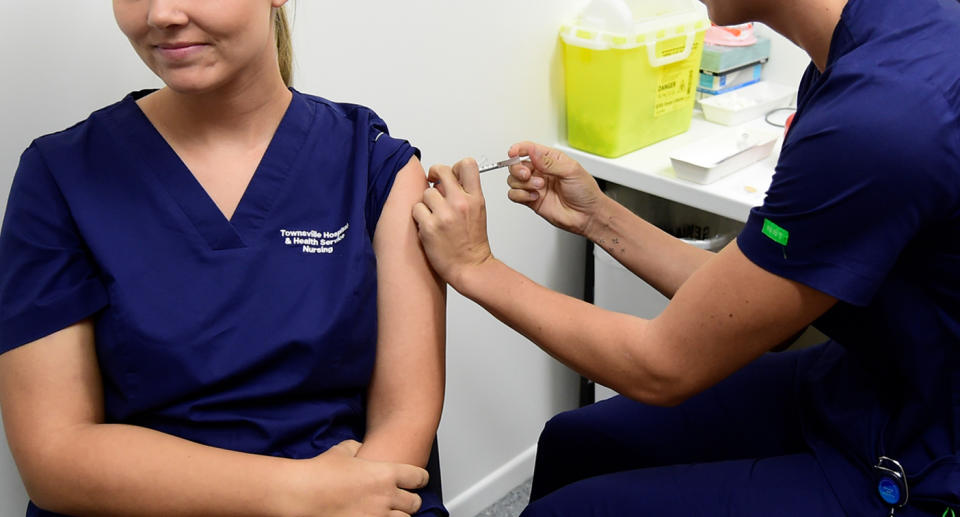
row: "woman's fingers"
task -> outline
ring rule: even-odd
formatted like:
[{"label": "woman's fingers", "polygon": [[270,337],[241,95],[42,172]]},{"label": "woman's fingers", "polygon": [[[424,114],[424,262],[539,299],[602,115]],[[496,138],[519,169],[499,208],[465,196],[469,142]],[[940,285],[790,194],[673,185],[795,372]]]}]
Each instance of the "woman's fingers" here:
[{"label": "woman's fingers", "polygon": [[404,490],[400,490],[398,489],[394,497],[394,501],[392,505],[392,510],[401,512],[404,514],[415,514],[420,508],[422,504],[422,499],[418,494]]},{"label": "woman's fingers", "polygon": [[426,470],[412,465],[397,464],[395,474],[397,482],[397,486],[402,489],[418,489],[426,486],[429,479],[429,475]]}]

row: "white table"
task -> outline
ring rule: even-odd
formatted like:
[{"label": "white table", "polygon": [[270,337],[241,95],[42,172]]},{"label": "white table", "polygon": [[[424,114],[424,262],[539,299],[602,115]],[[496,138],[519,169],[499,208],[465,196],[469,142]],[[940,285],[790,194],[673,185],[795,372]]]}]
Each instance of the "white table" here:
[{"label": "white table", "polygon": [[762,204],[765,193],[770,186],[783,137],[775,144],[773,153],[767,158],[708,185],[702,185],[677,178],[670,162],[669,155],[672,151],[697,140],[713,136],[725,131],[738,131],[753,125],[765,125],[769,128],[774,128],[761,119],[746,123],[742,126],[725,126],[705,121],[700,113],[695,113],[689,131],[617,158],[606,158],[572,148],[564,144],[558,144],[558,148],[581,163],[585,169],[597,178],[742,222],[746,221],[751,208]]}]

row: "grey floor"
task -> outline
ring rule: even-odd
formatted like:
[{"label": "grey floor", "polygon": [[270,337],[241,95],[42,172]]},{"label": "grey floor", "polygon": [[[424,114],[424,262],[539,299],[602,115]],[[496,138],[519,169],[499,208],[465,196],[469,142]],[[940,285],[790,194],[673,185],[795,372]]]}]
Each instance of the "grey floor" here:
[{"label": "grey floor", "polygon": [[498,501],[479,513],[476,517],[518,517],[529,501],[532,478],[528,480],[515,488]]}]

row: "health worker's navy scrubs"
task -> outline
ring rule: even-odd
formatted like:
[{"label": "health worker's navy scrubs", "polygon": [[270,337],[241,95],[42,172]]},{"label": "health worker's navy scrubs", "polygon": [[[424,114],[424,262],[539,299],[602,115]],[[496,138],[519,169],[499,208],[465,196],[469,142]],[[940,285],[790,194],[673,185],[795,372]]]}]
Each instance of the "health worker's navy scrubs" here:
[{"label": "health worker's navy scrubs", "polygon": [[796,117],[785,140],[777,170],[763,206],[753,210],[737,242],[744,254],[762,268],[836,297],[840,302],[814,324],[834,342],[807,374],[804,435],[843,501],[863,492],[864,482],[881,455],[899,460],[907,473],[911,501],[934,500],[960,507],[960,238],[960,172],[960,4],[953,0],[850,0],[834,35],[823,75],[811,64],[801,84]]},{"label": "health worker's navy scrubs", "polygon": [[[814,324],[832,340],[816,349],[762,360],[678,408],[652,409],[620,399],[557,417],[543,432],[534,483],[535,504],[524,516],[559,515],[813,515],[886,516],[890,509],[881,501],[872,467],[884,455],[901,462],[907,475],[910,504],[895,515],[941,515],[948,506],[960,511],[960,105],[960,5],[954,0],[849,0],[834,34],[827,64],[822,74],[811,64],[801,84],[797,113],[763,206],[753,209],[736,245],[761,268],[835,296],[840,302]],[[581,472],[565,479],[564,469]]]},{"label": "health worker's navy scrubs", "polygon": [[[38,139],[24,152],[13,184],[0,241],[0,354],[90,317],[95,317],[96,349],[102,374],[107,421],[143,426],[219,448],[300,459],[314,457],[343,440],[364,438],[365,393],[371,378],[377,339],[377,279],[371,238],[396,174],[418,152],[405,141],[389,137],[385,123],[366,107],[334,103],[294,91],[292,101],[232,218],[228,221],[134,101],[149,92],[134,93],[70,129]],[[446,515],[440,499],[438,472],[433,467],[432,486],[423,492],[423,514]],[[31,506],[27,515],[50,515]]]}]

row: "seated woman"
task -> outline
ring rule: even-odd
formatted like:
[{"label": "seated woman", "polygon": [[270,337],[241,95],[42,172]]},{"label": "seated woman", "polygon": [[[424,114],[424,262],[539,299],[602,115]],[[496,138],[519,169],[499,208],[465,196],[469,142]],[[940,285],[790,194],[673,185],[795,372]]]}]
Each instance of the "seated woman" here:
[{"label": "seated woman", "polygon": [[133,93],[66,131],[40,137],[24,153],[11,190],[0,241],[0,403],[9,443],[31,500],[27,515],[264,516],[444,515],[437,477],[426,474],[442,405],[444,378],[444,285],[435,277],[420,248],[410,210],[427,184],[414,147],[388,135],[385,123],[368,109],[305,95],[290,88],[290,45],[283,0],[227,0],[219,2],[114,0],[117,23],[148,67],[166,84],[163,89]]}]

